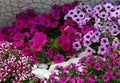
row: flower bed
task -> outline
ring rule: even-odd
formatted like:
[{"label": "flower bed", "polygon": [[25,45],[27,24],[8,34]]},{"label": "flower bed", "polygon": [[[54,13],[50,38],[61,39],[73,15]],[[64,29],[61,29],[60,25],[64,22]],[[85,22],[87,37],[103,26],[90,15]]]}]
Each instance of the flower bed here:
[{"label": "flower bed", "polygon": [[[104,2],[93,7],[89,5],[74,2],[69,4],[64,4],[63,6],[53,5],[52,8],[52,12],[47,14],[45,13],[39,16],[35,13],[34,9],[27,9],[26,12],[20,12],[17,16],[17,20],[10,26],[6,26],[0,29],[0,37],[1,43],[0,58],[1,64],[3,65],[0,72],[4,74],[4,76],[1,75],[0,80],[3,82],[8,81],[12,81],[14,82],[19,81],[23,81],[27,79],[30,81],[29,77],[32,79],[32,75],[33,75],[32,70],[34,65],[38,64],[39,68],[38,70],[41,68],[45,69],[49,68],[50,65],[55,64],[55,68],[56,72],[50,72],[54,74],[52,74],[49,79],[40,79],[35,76],[34,77],[36,81],[43,82],[52,83],[63,82],[68,83],[66,82],[77,83],[97,83],[95,82],[102,83],[110,83],[108,82],[115,83],[119,83],[119,66],[120,44],[119,40],[120,36],[120,6],[108,2]],[[5,59],[10,60],[13,59],[10,64],[11,66],[15,62],[17,67],[21,64],[27,64],[27,65],[21,68],[16,69],[12,72],[7,71],[6,75],[4,69],[8,70],[12,68],[10,68]],[[79,62],[76,61],[76,63],[69,61],[72,58],[78,58],[74,60],[77,60],[80,56],[78,55],[82,52],[85,52],[84,57],[80,58]],[[25,70],[23,74],[28,75],[28,71],[30,76],[20,77],[19,75],[23,76],[19,71],[24,68],[28,68],[29,70]],[[16,74],[12,76],[8,76],[12,73]],[[21,59],[22,57],[27,59],[23,60]],[[62,67],[58,65],[62,63]],[[2,43],[4,39],[4,46]],[[64,65],[68,63],[70,65]],[[13,51],[16,52],[14,55]],[[9,47],[9,42],[11,44]],[[26,61],[25,63],[21,61]],[[2,64],[7,64],[6,66]],[[13,50],[10,46],[12,46]],[[28,63],[29,65],[29,69],[28,67]],[[34,74],[36,73],[34,70]],[[14,56],[17,55],[17,59],[16,56]],[[29,61],[30,58],[30,63]]]}]

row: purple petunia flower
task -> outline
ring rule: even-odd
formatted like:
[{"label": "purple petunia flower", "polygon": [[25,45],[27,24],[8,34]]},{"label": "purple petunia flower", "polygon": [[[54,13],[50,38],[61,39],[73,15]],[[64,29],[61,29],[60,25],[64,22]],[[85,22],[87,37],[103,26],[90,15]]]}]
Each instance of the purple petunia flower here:
[{"label": "purple petunia flower", "polygon": [[64,83],[70,83],[68,82],[72,83],[76,83],[76,82],[75,78],[67,77],[67,78]]},{"label": "purple petunia flower", "polygon": [[120,30],[116,29],[112,29],[110,32],[112,36],[117,36],[120,32]]},{"label": "purple petunia flower", "polygon": [[108,45],[109,44],[108,37],[105,37],[101,38],[101,40],[100,44],[103,45]]},{"label": "purple petunia flower", "polygon": [[105,82],[108,82],[110,79],[108,75],[103,75],[102,79],[104,83]]},{"label": "purple petunia flower", "polygon": [[92,42],[87,40],[83,40],[83,46],[87,47],[91,45],[92,43]]},{"label": "purple petunia flower", "polygon": [[100,64],[96,63],[94,66],[94,68],[98,71],[102,70],[102,68]]},{"label": "purple petunia flower", "polygon": [[79,51],[81,48],[82,47],[79,41],[75,41],[77,42],[73,42],[73,48],[77,51]]},{"label": "purple petunia flower", "polygon": [[98,53],[104,55],[102,54],[106,53],[106,48],[107,50],[106,46],[102,46],[104,45],[98,47]]},{"label": "purple petunia flower", "polygon": [[64,58],[62,54],[58,54],[54,56],[54,63],[60,63],[64,61]]},{"label": "purple petunia flower", "polygon": [[86,54],[88,55],[92,55],[93,53],[93,49],[91,47],[87,47],[85,50]]},{"label": "purple petunia flower", "polygon": [[114,38],[112,44],[113,45],[117,48],[120,43],[119,42],[118,38]]},{"label": "purple petunia flower", "polygon": [[107,11],[109,11],[113,9],[114,7],[115,6],[110,3],[107,3],[103,5]]},{"label": "purple petunia flower", "polygon": [[82,78],[78,78],[77,81],[77,83],[84,83],[84,79]]},{"label": "purple petunia flower", "polygon": [[95,80],[91,77],[86,77],[87,83],[95,83]]},{"label": "purple petunia flower", "polygon": [[111,56],[112,59],[114,59],[118,57],[118,53],[112,53]]}]

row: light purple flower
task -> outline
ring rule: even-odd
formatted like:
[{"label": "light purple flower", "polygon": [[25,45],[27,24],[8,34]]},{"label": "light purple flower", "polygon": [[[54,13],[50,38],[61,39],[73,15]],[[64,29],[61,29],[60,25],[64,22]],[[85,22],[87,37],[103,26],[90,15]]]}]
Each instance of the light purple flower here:
[{"label": "light purple flower", "polygon": [[102,38],[101,39],[100,44],[103,45],[108,45],[109,44],[108,37],[104,37]]},{"label": "light purple flower", "polygon": [[119,42],[118,38],[114,38],[112,44],[113,45],[117,48],[120,43]]},{"label": "light purple flower", "polygon": [[98,53],[104,55],[102,54],[106,53],[106,48],[107,50],[106,46],[102,46],[104,45],[98,47]]},{"label": "light purple flower", "polygon": [[73,42],[73,48],[77,51],[79,51],[81,48],[82,47],[79,41],[75,41],[77,42]]},{"label": "light purple flower", "polygon": [[87,40],[83,40],[83,46],[87,47],[91,45],[92,43],[92,42]]},{"label": "light purple flower", "polygon": [[97,5],[93,8],[95,12],[96,11],[100,11],[102,9],[102,5],[100,4]]},{"label": "light purple flower", "polygon": [[93,53],[93,49],[91,47],[87,47],[85,50],[85,53],[88,55],[92,55]]},{"label": "light purple flower", "polygon": [[107,3],[103,5],[107,11],[112,10],[114,7],[115,6],[110,3]]},{"label": "light purple flower", "polygon": [[120,32],[118,29],[113,29],[115,30],[111,30],[110,32],[112,36],[117,36]]}]

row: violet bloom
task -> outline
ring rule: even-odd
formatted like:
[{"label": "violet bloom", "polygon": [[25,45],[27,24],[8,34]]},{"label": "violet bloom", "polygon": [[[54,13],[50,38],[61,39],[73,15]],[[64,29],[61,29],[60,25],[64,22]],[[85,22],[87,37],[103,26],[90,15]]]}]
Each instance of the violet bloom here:
[{"label": "violet bloom", "polygon": [[62,12],[65,14],[67,14],[71,8],[70,4],[64,4],[62,7]]},{"label": "violet bloom", "polygon": [[106,46],[99,46],[98,49],[98,53],[104,55],[102,54],[106,53]]},{"label": "violet bloom", "polygon": [[31,19],[30,20],[29,19],[25,25],[25,28],[35,28],[36,24],[35,26],[35,21]]},{"label": "violet bloom", "polygon": [[79,51],[81,48],[82,47],[79,41],[75,41],[77,42],[73,42],[73,48],[77,51]]},{"label": "violet bloom", "polygon": [[93,35],[91,39],[92,42],[99,42],[99,37],[94,35]]},{"label": "violet bloom", "polygon": [[87,40],[83,40],[83,46],[87,47],[91,45],[92,43],[92,42]]},{"label": "violet bloom", "polygon": [[104,37],[102,38],[101,39],[101,40],[100,44],[103,45],[108,45],[109,43],[108,37]]},{"label": "violet bloom", "polygon": [[84,34],[89,33],[87,32],[91,31],[91,27],[87,26],[86,26],[81,29],[81,33]]},{"label": "violet bloom", "polygon": [[110,79],[111,78],[107,75],[103,75],[102,79],[104,83],[105,82],[108,82]]},{"label": "violet bloom", "polygon": [[95,83],[95,80],[91,77],[87,77],[86,81],[87,79],[87,83]]},{"label": "violet bloom", "polygon": [[103,5],[106,10],[109,11],[113,9],[114,7],[115,6],[110,3],[107,3]]},{"label": "violet bloom", "polygon": [[39,43],[41,45],[45,45],[47,42],[47,38],[46,34],[45,34],[41,32],[37,32],[34,37],[35,37],[35,38]]},{"label": "violet bloom", "polygon": [[62,54],[58,54],[54,56],[54,63],[59,63],[64,62],[64,58]]},{"label": "violet bloom", "polygon": [[107,73],[111,79],[112,78],[114,77],[114,72],[112,70],[108,69],[107,72]]},{"label": "violet bloom", "polygon": [[86,40],[90,40],[92,36],[93,35],[86,33],[88,34],[86,34],[82,37]]},{"label": "violet bloom", "polygon": [[105,12],[101,12],[99,15],[99,17],[104,18],[102,19],[107,19],[108,18],[108,14]]},{"label": "violet bloom", "polygon": [[93,49],[91,47],[87,47],[85,50],[86,54],[88,55],[92,55],[93,53]]},{"label": "violet bloom", "polygon": [[65,81],[64,83],[76,83],[76,82],[75,78],[72,78],[68,77]]},{"label": "violet bloom", "polygon": [[100,4],[97,5],[93,8],[95,12],[96,11],[100,11],[102,9],[102,5]]},{"label": "violet bloom", "polygon": [[114,59],[118,57],[118,53],[112,53],[111,56],[112,59]]},{"label": "violet bloom", "polygon": [[17,20],[15,24],[15,27],[20,30],[23,29],[24,25],[23,20]]},{"label": "violet bloom", "polygon": [[106,66],[109,70],[111,68],[111,64],[110,63],[106,63]]},{"label": "violet bloom", "polygon": [[117,36],[120,32],[120,30],[116,29],[114,29],[110,31],[111,35],[113,36]]},{"label": "violet bloom", "polygon": [[114,38],[112,44],[113,45],[117,48],[120,43],[119,42],[118,38]]},{"label": "violet bloom", "polygon": [[36,52],[41,51],[42,51],[42,47],[39,42],[36,42],[31,45],[31,46]]},{"label": "violet bloom", "polygon": [[98,63],[97,62],[94,66],[94,68],[98,71],[102,70],[102,68],[100,64]]},{"label": "violet bloom", "polygon": [[77,83],[84,83],[84,79],[82,78],[78,78],[77,81]]}]

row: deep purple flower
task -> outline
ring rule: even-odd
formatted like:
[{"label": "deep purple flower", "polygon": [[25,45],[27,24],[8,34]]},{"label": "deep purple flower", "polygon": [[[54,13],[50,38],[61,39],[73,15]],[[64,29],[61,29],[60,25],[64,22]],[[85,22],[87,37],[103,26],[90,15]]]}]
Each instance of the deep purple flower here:
[{"label": "deep purple flower", "polygon": [[109,44],[108,37],[105,37],[101,38],[101,40],[100,44],[103,45],[108,45]]}]

